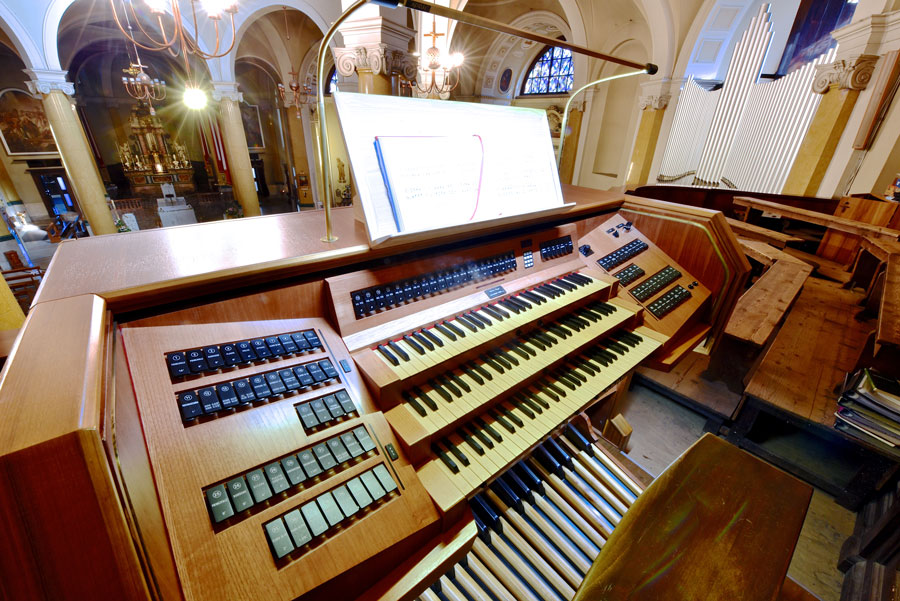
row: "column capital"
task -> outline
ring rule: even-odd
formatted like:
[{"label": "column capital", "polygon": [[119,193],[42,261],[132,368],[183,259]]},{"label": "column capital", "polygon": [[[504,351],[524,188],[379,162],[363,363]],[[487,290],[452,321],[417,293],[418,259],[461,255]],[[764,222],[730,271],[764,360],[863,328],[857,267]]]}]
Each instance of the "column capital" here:
[{"label": "column capital", "polygon": [[212,97],[216,102],[220,102],[224,99],[228,99],[238,103],[243,102],[243,95],[239,90],[237,82],[212,81],[213,88]]},{"label": "column capital", "polygon": [[74,95],[74,83],[67,81],[67,71],[31,69],[22,69],[30,79],[25,82],[28,89],[33,95],[48,94],[54,90],[58,90],[69,96]]},{"label": "column capital", "polygon": [[358,70],[368,70],[377,75],[382,74],[389,75],[397,73],[401,74],[408,79],[416,79],[418,62],[415,57],[404,51],[391,49],[385,44],[379,42],[353,48],[338,48],[334,50],[337,72],[344,77],[348,77]]},{"label": "column capital", "polygon": [[813,82],[813,92],[824,95],[833,85],[837,85],[839,89],[864,90],[872,76],[876,63],[879,59],[879,55],[861,54],[854,56],[836,60],[830,64],[816,66],[816,76]]},{"label": "column capital", "polygon": [[666,77],[661,77],[649,80],[640,84],[639,109],[643,110],[650,108],[654,110],[664,110],[672,99],[673,93],[677,95],[685,79],[673,79]]}]

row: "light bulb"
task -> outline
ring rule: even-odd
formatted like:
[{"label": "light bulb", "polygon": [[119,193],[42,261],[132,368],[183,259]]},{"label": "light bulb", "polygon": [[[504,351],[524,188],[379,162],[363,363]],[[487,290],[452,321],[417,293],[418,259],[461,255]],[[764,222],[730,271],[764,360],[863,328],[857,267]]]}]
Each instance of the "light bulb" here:
[{"label": "light bulb", "polygon": [[146,3],[151,12],[155,14],[164,14],[166,10],[168,3],[166,0],[145,0]]},{"label": "light bulb", "polygon": [[201,0],[201,5],[203,9],[208,15],[211,18],[217,19],[221,17],[224,12],[232,12],[236,11],[236,2],[233,0]]},{"label": "light bulb", "polygon": [[451,62],[454,67],[460,67],[464,60],[464,57],[462,53],[458,52],[451,54]]},{"label": "light bulb", "polygon": [[196,110],[203,109],[207,104],[207,95],[202,89],[195,87],[188,87],[184,89],[183,98],[183,102],[189,109]]}]

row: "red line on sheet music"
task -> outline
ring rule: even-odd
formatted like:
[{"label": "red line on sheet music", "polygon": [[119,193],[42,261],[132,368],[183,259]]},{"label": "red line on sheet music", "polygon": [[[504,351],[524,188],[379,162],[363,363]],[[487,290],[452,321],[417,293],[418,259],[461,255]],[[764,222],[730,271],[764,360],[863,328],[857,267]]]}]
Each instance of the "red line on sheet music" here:
[{"label": "red line on sheet music", "polygon": [[481,188],[483,179],[484,158],[485,156],[483,140],[479,134],[473,134],[479,141],[481,148],[481,157],[478,186],[477,190],[475,207],[472,214],[469,219],[471,222],[477,212],[480,199]]}]

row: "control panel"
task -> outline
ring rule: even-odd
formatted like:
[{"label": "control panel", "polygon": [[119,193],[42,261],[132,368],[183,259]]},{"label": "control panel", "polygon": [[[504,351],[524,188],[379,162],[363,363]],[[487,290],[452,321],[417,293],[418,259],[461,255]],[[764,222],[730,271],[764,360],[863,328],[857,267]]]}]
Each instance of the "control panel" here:
[{"label": "control panel", "polygon": [[646,310],[645,325],[671,337],[660,353],[679,345],[683,338],[694,334],[708,305],[710,294],[707,288],[638,230],[634,223],[621,213],[610,218],[581,238],[579,244],[589,246],[594,254],[581,258],[585,264],[601,268],[620,282],[618,297],[643,306]]},{"label": "control panel", "polygon": [[[122,328],[122,339],[133,390],[172,553],[185,598],[214,599],[226,588],[231,599],[254,599],[265,589],[275,598],[294,599],[396,545],[411,551],[419,537],[433,537],[441,528],[438,513],[382,413],[377,411],[343,342],[323,318]],[[210,569],[220,574],[216,579],[193,577]],[[231,561],[239,550],[240,562]]]}]

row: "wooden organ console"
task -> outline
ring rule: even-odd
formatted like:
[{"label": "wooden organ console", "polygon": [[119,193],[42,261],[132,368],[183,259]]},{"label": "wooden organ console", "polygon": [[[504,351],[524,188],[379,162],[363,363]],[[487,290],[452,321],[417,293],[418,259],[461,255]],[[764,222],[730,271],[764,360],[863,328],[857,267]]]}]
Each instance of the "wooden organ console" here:
[{"label": "wooden organ console", "polygon": [[[643,483],[616,454],[597,444],[578,416],[634,367],[647,360],[667,366],[700,343],[712,350],[749,269],[722,215],[715,212],[570,187],[564,192],[575,205],[566,213],[455,232],[398,246],[369,248],[351,211],[335,210],[338,244],[319,243],[319,214],[291,214],[83,240],[60,248],[3,373],[0,395],[0,514],[6,536],[0,563],[2,599],[415,599],[571,599],[622,521],[642,521],[629,507],[642,502]],[[763,528],[764,536],[796,537],[804,506],[773,528]],[[801,505],[804,491],[787,482],[779,489]],[[772,555],[779,561],[792,552],[793,541]]]}]

